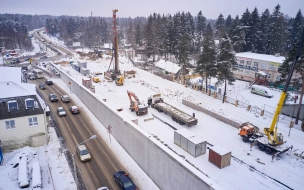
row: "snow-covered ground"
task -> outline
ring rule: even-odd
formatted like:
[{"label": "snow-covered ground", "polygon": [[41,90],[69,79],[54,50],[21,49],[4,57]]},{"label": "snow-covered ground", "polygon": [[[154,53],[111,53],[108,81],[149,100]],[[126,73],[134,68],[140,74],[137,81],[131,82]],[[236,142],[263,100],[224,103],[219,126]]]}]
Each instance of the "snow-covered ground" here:
[{"label": "snow-covered ground", "polygon": [[[152,114],[156,115],[178,129],[185,128],[173,122],[170,117],[149,108],[149,114],[138,117],[139,121],[139,126],[151,134],[156,135],[178,153],[185,156],[187,160],[193,164],[201,170],[217,183],[226,189],[241,189],[245,187],[249,189],[265,188],[270,189],[284,189],[287,188],[271,179],[271,177],[294,189],[300,189],[304,186],[303,173],[304,162],[290,152],[285,155],[278,156],[272,163],[271,156],[261,152],[255,147],[250,152],[250,144],[243,143],[241,139],[238,135],[238,130],[209,116],[194,110],[181,104],[182,97],[195,102],[200,102],[203,107],[220,114],[240,123],[249,121],[260,127],[261,131],[264,127],[269,127],[272,118],[262,117],[253,112],[247,112],[245,108],[240,108],[227,103],[222,104],[220,100],[211,97],[177,83],[168,81],[152,74],[134,67],[121,57],[120,58],[121,62],[120,66],[121,70],[137,70],[136,77],[130,79],[126,78],[123,86],[117,86],[113,83],[107,82],[100,76],[102,82],[98,84],[94,83],[97,97],[106,98],[109,104],[128,110],[129,106],[129,100],[126,91],[131,90],[142,100],[146,102],[148,96],[157,93],[161,93],[165,97],[165,101],[190,114],[195,113],[199,122],[197,126],[186,128],[207,140],[208,143],[222,147],[232,151],[232,155],[238,159],[231,159],[231,165],[221,170],[217,168],[208,161],[208,152],[204,155],[194,158],[173,143],[173,129],[166,125],[155,119],[148,122],[142,120],[153,116]],[[286,124],[278,123],[278,130],[283,134],[288,145],[293,145],[293,150],[304,150],[304,136],[303,132],[293,128],[288,136],[289,129]],[[239,93],[251,102],[268,105],[275,108],[280,95],[280,91],[273,91],[274,97],[270,99],[252,94],[245,88]],[[88,67],[91,72],[102,72],[107,70],[110,62],[108,59],[102,59],[96,62],[92,62],[88,61]],[[83,76],[73,69],[68,64],[57,67],[67,72],[80,84]],[[255,170],[248,166],[254,166]],[[135,118],[136,115],[130,112]]]},{"label": "snow-covered ground", "polygon": [[[4,155],[4,161],[3,166],[0,166],[0,190],[8,190],[19,189],[18,180],[18,176],[19,168],[17,164],[19,163],[21,157],[25,157],[28,162],[28,168],[29,176],[27,177],[32,178],[32,163],[38,160],[41,168],[41,173],[43,189],[49,190],[58,189],[75,190],[76,186],[66,159],[63,153],[60,153],[59,148],[60,148],[60,144],[58,139],[54,128],[49,127],[49,142],[45,146],[35,147],[37,148],[29,147],[24,147],[5,154]],[[32,187],[32,179],[31,178],[29,189],[33,188]]]}]

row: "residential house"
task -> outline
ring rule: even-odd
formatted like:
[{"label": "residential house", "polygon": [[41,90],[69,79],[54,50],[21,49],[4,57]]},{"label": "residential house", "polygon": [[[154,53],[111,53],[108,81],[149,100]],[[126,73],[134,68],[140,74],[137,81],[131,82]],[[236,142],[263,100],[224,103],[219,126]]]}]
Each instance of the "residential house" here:
[{"label": "residential house", "polygon": [[47,126],[46,117],[43,109],[40,103],[36,94],[36,88],[34,84],[20,83],[10,82],[0,82],[0,87],[1,91],[0,96],[0,139],[2,142],[2,148],[13,149],[25,146],[40,146],[44,144],[47,139]]}]

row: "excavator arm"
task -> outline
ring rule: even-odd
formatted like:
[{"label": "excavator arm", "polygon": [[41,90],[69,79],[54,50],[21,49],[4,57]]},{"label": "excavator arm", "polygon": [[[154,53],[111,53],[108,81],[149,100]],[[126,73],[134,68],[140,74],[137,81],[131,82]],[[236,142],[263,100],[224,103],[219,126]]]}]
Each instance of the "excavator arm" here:
[{"label": "excavator arm", "polygon": [[276,108],[275,113],[270,126],[269,128],[264,128],[264,132],[267,136],[268,138],[269,144],[274,146],[283,144],[283,138],[282,134],[278,133],[277,132],[277,128],[275,127],[285,99],[287,94],[287,90],[291,80],[296,64],[297,61],[300,55],[302,46],[303,45],[304,35],[304,30],[303,30],[301,38],[297,51],[296,55],[291,66],[291,70],[286,81],[286,83],[280,97],[278,104]]}]

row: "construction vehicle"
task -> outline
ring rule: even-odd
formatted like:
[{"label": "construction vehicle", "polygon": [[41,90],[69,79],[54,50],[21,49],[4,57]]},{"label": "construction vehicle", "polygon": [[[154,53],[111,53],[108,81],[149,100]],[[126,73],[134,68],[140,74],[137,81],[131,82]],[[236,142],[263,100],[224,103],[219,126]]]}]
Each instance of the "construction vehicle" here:
[{"label": "construction vehicle", "polygon": [[302,35],[299,46],[298,47],[296,55],[291,66],[291,69],[286,81],[286,83],[282,92],[277,106],[270,126],[269,128],[264,128],[264,131],[265,135],[258,135],[258,127],[255,126],[249,123],[242,124],[240,127],[241,128],[239,134],[242,138],[244,142],[252,141],[252,145],[257,144],[259,149],[259,150],[264,151],[268,154],[273,154],[273,158],[274,157],[287,151],[293,147],[292,145],[290,146],[284,146],[285,142],[282,134],[277,132],[277,128],[276,126],[280,112],[287,94],[287,90],[291,80],[296,64],[297,61],[300,55],[301,49],[303,44],[304,36],[304,31],[303,29]]},{"label": "construction vehicle", "polygon": [[115,80],[116,85],[119,86],[123,85],[124,83],[124,76],[122,75],[118,76],[117,76]]},{"label": "construction vehicle", "polygon": [[198,122],[197,118],[193,117],[190,115],[182,111],[167,103],[162,100],[163,101],[158,101],[158,103],[152,104],[155,109],[159,111],[157,112],[163,112],[166,114],[171,116],[172,120],[180,124],[180,125],[184,125],[185,124],[189,127],[197,124]]},{"label": "construction vehicle", "polygon": [[136,93],[130,92],[132,91],[127,91],[128,97],[129,95],[130,103],[130,108],[129,108],[131,112],[135,111],[136,113],[136,115],[143,115],[148,113],[148,106],[145,104],[140,102],[138,98],[135,94]]},{"label": "construction vehicle", "polygon": [[153,94],[155,95],[151,95],[150,98],[149,96],[147,101],[149,106],[151,105],[152,108],[154,108],[154,105],[160,102],[163,102],[163,98],[162,98],[161,94]]},{"label": "construction vehicle", "polygon": [[95,76],[94,75],[93,80],[95,83],[101,82],[99,78],[100,77]]},{"label": "construction vehicle", "polygon": [[[116,84],[116,85],[120,86],[123,85],[124,81],[124,77],[121,73],[119,69],[118,51],[118,36],[116,22],[116,12],[118,12],[118,10],[116,9],[114,10],[113,11],[113,33],[114,37],[113,42],[114,45],[112,57],[108,70],[104,73],[104,77],[108,80],[114,80]],[[112,61],[114,56],[115,58],[114,62],[115,60],[114,68],[112,69],[110,69]]]}]

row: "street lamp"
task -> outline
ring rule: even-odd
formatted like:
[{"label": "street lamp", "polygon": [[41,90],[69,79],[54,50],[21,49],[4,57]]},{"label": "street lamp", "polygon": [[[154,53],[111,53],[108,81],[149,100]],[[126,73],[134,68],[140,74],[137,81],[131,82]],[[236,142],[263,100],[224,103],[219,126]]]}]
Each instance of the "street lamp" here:
[{"label": "street lamp", "polygon": [[[75,154],[72,154],[73,163],[74,167],[75,179],[77,190],[78,188],[78,183],[77,174],[76,167],[75,158]],[[89,139],[88,139],[76,145],[73,150],[76,150],[76,147],[92,139],[95,139],[96,137],[96,135],[91,136]]]}]

